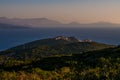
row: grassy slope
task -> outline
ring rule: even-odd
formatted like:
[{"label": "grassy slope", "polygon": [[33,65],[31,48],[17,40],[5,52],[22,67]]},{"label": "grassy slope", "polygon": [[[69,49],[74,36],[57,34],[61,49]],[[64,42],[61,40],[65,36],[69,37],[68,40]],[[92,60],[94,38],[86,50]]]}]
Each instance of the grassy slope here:
[{"label": "grassy slope", "polygon": [[[120,78],[120,47],[115,47],[117,48],[111,48],[102,50],[86,52],[81,54],[75,54],[67,56],[57,56],[44,58],[40,60],[35,60],[29,63],[27,63],[24,61],[23,63],[16,65],[12,63],[11,66],[6,64],[3,64],[1,68],[3,70],[3,73],[1,75],[5,74],[7,72],[4,72],[5,71],[9,72],[8,74],[13,74],[13,71],[16,71],[15,74],[21,76],[20,73],[21,70],[23,72],[26,77],[30,77],[34,75],[36,75],[35,79],[37,80],[37,78],[46,79],[50,78],[50,80],[55,79],[55,80],[58,79],[64,80],[62,79],[68,80],[72,79],[77,80],[102,80],[100,79],[107,80],[119,80]],[[14,75],[13,77],[15,77]]]},{"label": "grassy slope", "polygon": [[3,80],[7,80],[9,79],[14,80],[18,79],[21,80],[25,79],[23,80],[119,80],[120,78],[120,47],[116,47],[111,45],[109,45],[93,42],[72,42],[72,43],[67,41],[61,40],[43,39],[45,40],[40,40],[29,43],[12,48],[5,51],[1,52],[0,59],[0,79]]}]

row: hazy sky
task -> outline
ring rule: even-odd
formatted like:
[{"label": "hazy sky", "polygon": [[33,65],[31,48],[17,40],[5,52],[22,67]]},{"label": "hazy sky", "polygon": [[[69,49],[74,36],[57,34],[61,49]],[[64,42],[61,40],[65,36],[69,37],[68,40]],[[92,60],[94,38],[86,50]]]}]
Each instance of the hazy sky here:
[{"label": "hazy sky", "polygon": [[93,22],[104,21],[116,23],[120,23],[120,0],[0,0],[0,15],[1,17],[4,16],[12,18],[14,17],[27,18],[39,18],[44,17],[63,22],[69,22],[74,21],[82,23],[89,23]]}]

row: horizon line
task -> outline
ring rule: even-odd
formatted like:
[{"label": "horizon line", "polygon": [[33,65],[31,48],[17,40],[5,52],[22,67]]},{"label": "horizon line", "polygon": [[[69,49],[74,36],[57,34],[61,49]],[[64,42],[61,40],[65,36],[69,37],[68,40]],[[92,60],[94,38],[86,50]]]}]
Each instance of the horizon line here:
[{"label": "horizon line", "polygon": [[117,25],[118,24],[119,26],[120,23],[118,23],[107,21],[100,21],[92,22],[82,23],[78,21],[73,21],[75,20],[71,21],[67,22],[68,23],[64,23],[61,21],[57,20],[45,17],[30,17],[32,18],[28,17],[30,18],[25,17],[27,18],[19,17],[12,17],[0,16],[0,18],[9,19],[46,19],[55,21],[59,22],[63,24],[69,24],[73,23],[82,24],[90,24],[103,23],[116,24]]}]

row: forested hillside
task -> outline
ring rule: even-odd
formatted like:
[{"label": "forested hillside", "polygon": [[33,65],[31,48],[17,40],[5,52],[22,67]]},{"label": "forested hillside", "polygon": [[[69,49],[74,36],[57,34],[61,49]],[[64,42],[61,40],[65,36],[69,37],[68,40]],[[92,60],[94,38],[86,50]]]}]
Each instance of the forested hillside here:
[{"label": "forested hillside", "polygon": [[[0,59],[0,79],[3,80],[119,80],[120,78],[120,47],[109,45],[99,43],[91,41],[87,42],[74,39],[74,41],[69,38],[66,40],[53,38],[52,39],[48,39],[40,40],[15,47],[1,52]],[[26,44],[26,47],[22,47],[25,46]],[[41,42],[42,40],[42,44]]]}]

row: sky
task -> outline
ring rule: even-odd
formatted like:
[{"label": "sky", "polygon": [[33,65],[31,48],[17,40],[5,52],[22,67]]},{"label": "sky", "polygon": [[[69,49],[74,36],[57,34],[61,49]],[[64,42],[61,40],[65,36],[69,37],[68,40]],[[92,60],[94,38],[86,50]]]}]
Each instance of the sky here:
[{"label": "sky", "polygon": [[65,23],[73,22],[86,23],[90,23],[102,21],[116,23],[120,23],[120,0],[0,0],[0,17],[4,17],[15,18],[43,18],[43,17],[59,21]]}]

